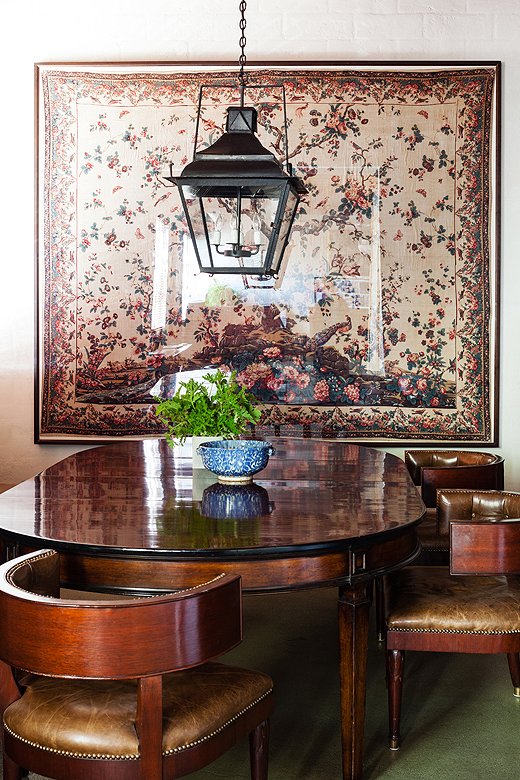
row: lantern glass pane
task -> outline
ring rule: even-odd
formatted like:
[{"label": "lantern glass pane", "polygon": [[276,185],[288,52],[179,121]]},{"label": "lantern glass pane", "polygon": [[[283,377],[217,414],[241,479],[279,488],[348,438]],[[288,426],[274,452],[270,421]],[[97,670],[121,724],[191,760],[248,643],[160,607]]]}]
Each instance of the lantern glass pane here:
[{"label": "lantern glass pane", "polygon": [[194,234],[202,270],[220,272],[224,269],[235,269],[234,273],[262,274],[278,209],[279,200],[285,188],[285,183],[270,183],[266,186],[257,181],[225,189],[221,181],[216,184],[198,182],[184,188],[185,202]]},{"label": "lantern glass pane", "polygon": [[[283,257],[279,248],[270,258],[281,262],[275,278],[265,278],[261,274],[237,272],[237,258],[217,256],[217,261],[233,271],[200,273],[189,237],[186,232],[179,247],[177,231],[169,239],[170,272],[166,294],[166,325],[158,334],[157,358],[169,369],[155,387],[156,394],[167,394],[176,372],[182,370],[184,379],[203,365],[235,369],[246,387],[262,402],[285,404],[358,403],[357,389],[364,381],[385,380],[385,351],[382,285],[384,280],[380,233],[380,172],[376,167],[350,168],[325,166],[317,168],[312,177],[313,190],[297,210]],[[290,192],[290,185],[281,193],[279,238],[284,245],[297,196]],[[262,211],[262,232],[265,236],[267,258],[267,236],[272,230],[274,201],[259,198],[253,209]],[[227,219],[229,201],[208,197],[201,199],[205,209],[223,209]],[[251,211],[251,198],[242,197],[244,211]],[[198,205],[198,225],[204,225]],[[213,220],[206,217],[208,229]],[[164,309],[159,311],[164,321]]]},{"label": "lantern glass pane", "polygon": [[282,264],[284,250],[289,237],[290,231],[296,208],[298,204],[298,198],[290,189],[287,199],[282,217],[278,241],[273,255],[272,268],[277,275]]},{"label": "lantern glass pane", "polygon": [[198,261],[200,266],[204,266],[209,262],[208,249],[206,237],[205,222],[202,209],[202,201],[198,198],[189,198],[186,192],[184,192],[185,200],[185,210],[189,225],[193,235],[195,249]]}]

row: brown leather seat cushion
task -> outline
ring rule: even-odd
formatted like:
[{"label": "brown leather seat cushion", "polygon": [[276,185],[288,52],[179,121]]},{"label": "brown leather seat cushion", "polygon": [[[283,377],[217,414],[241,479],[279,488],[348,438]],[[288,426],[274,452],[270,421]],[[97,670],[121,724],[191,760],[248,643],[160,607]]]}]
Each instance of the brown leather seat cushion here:
[{"label": "brown leather seat cushion", "polygon": [[[9,706],[4,713],[4,722],[6,729],[21,739],[54,752],[102,758],[137,758],[139,750],[135,728],[136,698],[137,687],[135,681],[92,681],[34,677],[29,677],[27,689],[21,699]],[[264,673],[216,663],[210,663],[195,669],[166,675],[163,679],[163,754],[182,751],[195,742],[207,739],[224,724],[231,721],[254,701],[263,698],[272,688],[272,679]]]},{"label": "brown leather seat cushion", "polygon": [[419,566],[406,568],[388,577],[385,582],[386,596],[387,625],[389,630],[408,631],[470,633],[520,633],[520,577],[460,576],[451,576],[446,567],[428,566]]}]

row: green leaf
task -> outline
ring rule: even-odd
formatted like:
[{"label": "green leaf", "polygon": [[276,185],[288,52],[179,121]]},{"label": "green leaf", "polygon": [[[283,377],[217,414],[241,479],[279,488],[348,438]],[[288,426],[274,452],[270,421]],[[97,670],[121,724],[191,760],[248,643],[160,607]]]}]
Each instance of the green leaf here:
[{"label": "green leaf", "polygon": [[157,402],[156,415],[166,426],[166,440],[170,446],[184,442],[188,436],[222,436],[226,438],[235,438],[245,433],[249,425],[254,425],[259,422],[262,414],[253,395],[247,392],[236,380],[236,372],[226,375],[219,369],[214,373],[203,374],[202,381],[191,379],[185,382],[180,382],[176,394],[170,399],[153,398]]}]

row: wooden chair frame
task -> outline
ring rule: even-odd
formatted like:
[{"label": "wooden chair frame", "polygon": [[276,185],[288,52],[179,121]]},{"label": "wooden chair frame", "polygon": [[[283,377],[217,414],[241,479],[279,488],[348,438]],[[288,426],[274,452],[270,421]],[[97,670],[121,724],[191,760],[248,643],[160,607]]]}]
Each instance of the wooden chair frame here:
[{"label": "wooden chair frame", "polygon": [[[391,749],[398,750],[400,743],[400,719],[404,665],[404,654],[405,650],[462,653],[507,654],[509,668],[515,696],[520,696],[520,625],[515,632],[477,632],[457,631],[443,632],[432,630],[393,630],[388,624],[386,633],[388,698],[389,704],[389,744]],[[450,572],[453,576],[464,575],[512,576],[520,574],[520,518],[450,522]],[[448,499],[450,492],[456,493],[460,491],[445,491]]]},{"label": "wooden chair frame", "polygon": [[406,450],[404,454],[405,463],[413,482],[420,490],[423,503],[429,508],[436,508],[437,489],[460,489],[503,490],[504,486],[504,457],[491,453],[471,451],[443,450]]},{"label": "wooden chair frame", "polygon": [[246,735],[250,736],[251,777],[255,780],[267,780],[268,719],[272,708],[272,692],[268,691],[257,701],[251,701],[245,711],[200,742],[168,755],[162,753],[162,680],[164,674],[199,666],[236,646],[242,640],[241,589],[240,576],[220,575],[210,582],[178,593],[137,599],[73,601],[59,598],[59,553],[48,550],[30,554],[0,567],[0,706],[2,712],[22,695],[14,670],[21,669],[36,675],[99,680],[138,679],[135,725],[139,742],[138,760],[113,760],[65,755],[28,744],[4,730],[4,780],[20,780],[22,767],[61,780],[156,780],[179,777],[205,766]]}]

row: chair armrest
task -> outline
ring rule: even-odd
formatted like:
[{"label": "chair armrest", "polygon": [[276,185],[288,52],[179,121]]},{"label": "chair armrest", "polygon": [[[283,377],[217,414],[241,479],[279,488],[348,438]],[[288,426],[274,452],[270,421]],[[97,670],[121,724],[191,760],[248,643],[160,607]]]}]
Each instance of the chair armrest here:
[{"label": "chair armrest", "polygon": [[443,488],[452,489],[460,488],[465,489],[496,490],[503,490],[504,484],[504,458],[492,453],[469,451],[415,450],[407,450],[404,455],[407,468],[414,483],[421,488],[421,496],[427,507],[436,507],[436,491]]}]

